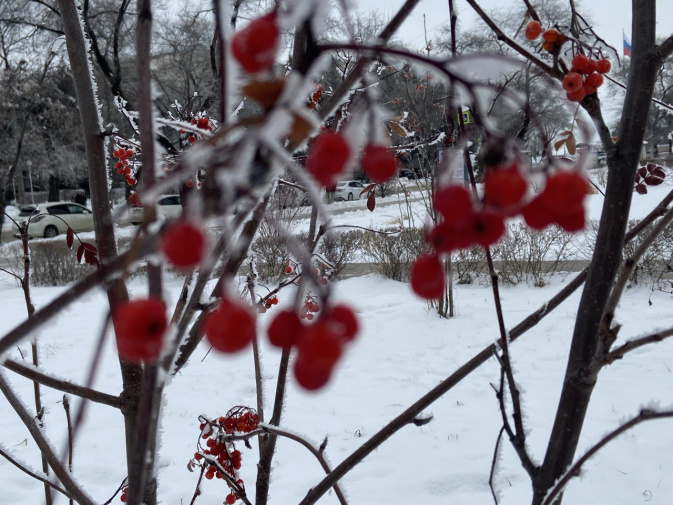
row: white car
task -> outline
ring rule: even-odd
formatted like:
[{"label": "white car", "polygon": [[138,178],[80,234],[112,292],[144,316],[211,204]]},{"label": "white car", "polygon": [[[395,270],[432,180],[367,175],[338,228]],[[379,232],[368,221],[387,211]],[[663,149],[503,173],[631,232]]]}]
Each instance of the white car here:
[{"label": "white car", "polygon": [[[361,198],[361,194],[365,187],[365,185],[359,181],[351,180],[349,181],[339,181],[336,186],[336,189],[334,193],[334,200],[346,200],[350,201]],[[362,197],[367,197],[365,193]]]},{"label": "white car", "polygon": [[[46,238],[50,238],[66,232],[68,226],[76,232],[84,232],[93,231],[94,227],[93,214],[89,209],[81,205],[70,202],[50,202],[39,204],[34,207],[32,213],[30,209],[23,209],[19,215],[25,217],[23,223],[28,222],[28,234],[30,238],[42,237]],[[13,235],[20,237],[19,228],[13,224]]]},{"label": "white car", "polygon": [[[182,207],[179,195],[163,195],[157,202],[157,216],[159,219],[172,220],[179,218],[182,213]],[[139,225],[143,220],[144,212],[142,207],[133,205],[129,210],[119,221],[120,224],[130,224]]]}]

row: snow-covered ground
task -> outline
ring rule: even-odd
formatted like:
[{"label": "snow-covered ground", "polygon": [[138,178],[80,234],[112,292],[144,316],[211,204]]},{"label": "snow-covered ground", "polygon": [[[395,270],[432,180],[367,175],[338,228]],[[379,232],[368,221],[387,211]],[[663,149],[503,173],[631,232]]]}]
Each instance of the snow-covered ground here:
[{"label": "snow-covered ground", "polygon": [[[325,454],[334,467],[404,409],[498,337],[491,289],[478,285],[456,286],[457,317],[443,320],[411,293],[407,284],[369,276],[337,282],[334,296],[352,305],[360,315],[363,330],[347,352],[329,386],[316,393],[305,393],[291,379],[281,425],[319,445],[326,435],[329,439]],[[341,484],[350,504],[482,505],[494,503],[488,483],[501,417],[492,386],[499,382],[499,366],[493,358],[424,412],[435,416],[427,426],[405,426],[344,478]],[[202,344],[187,367],[167,386],[161,426],[158,471],[160,503],[174,505],[189,504],[199,475],[187,469],[199,436],[199,414],[216,417],[237,405],[256,406],[251,349],[234,356],[220,356]],[[564,504],[670,504],[673,499],[673,420],[647,422],[617,439],[587,463],[581,477],[570,482]],[[530,453],[536,462],[541,462],[555,412],[580,292],[576,293],[511,347],[515,376],[520,386]],[[580,443],[579,454],[645,406],[673,407],[673,338],[658,344],[644,347],[605,369],[599,378]],[[105,317],[106,298],[100,290],[73,305],[37,333],[42,369],[81,384]],[[123,480],[125,469],[122,416],[113,408],[91,404],[75,446],[74,475],[99,504],[107,501]],[[301,445],[281,438],[274,461],[270,505],[296,504],[324,475],[317,461]],[[673,299],[669,294],[640,285],[626,291],[615,319],[623,326],[617,343],[673,325]],[[500,504],[520,505],[530,501],[530,482],[506,440],[501,445],[494,483]],[[539,307],[570,280],[558,276],[542,289],[523,285],[501,289],[506,326],[510,328]],[[35,469],[41,468],[37,447],[5,399],[0,399],[1,448]],[[0,504],[36,504],[44,502],[42,486],[4,460],[0,460]],[[25,308],[21,291],[11,279],[0,278],[1,334],[25,319]],[[66,438],[62,393],[43,387],[46,433],[60,451]],[[278,306],[259,316],[266,410],[271,410],[280,353],[265,343],[263,331]],[[120,377],[114,343],[108,338],[94,387],[113,395],[121,392]],[[399,215],[399,209],[392,205],[373,212],[358,210],[335,216],[334,222],[380,227]],[[643,217],[672,186],[669,182],[644,196],[634,195],[633,217]],[[196,504],[221,504],[228,491],[222,480],[205,481]],[[253,496],[257,447],[250,450],[239,444],[243,455],[242,477]],[[32,405],[32,383],[3,370],[27,404]],[[33,299],[38,309],[57,296],[64,288],[33,288]],[[170,300],[176,300],[183,282],[167,274],[166,291]],[[587,209],[591,218],[600,217],[601,196],[590,196]],[[133,296],[146,293],[146,283],[138,277],[129,284]],[[9,354],[14,358],[30,356],[30,344],[27,340]],[[291,303],[293,292],[287,289],[279,294],[280,306]],[[319,503],[339,503],[332,492]],[[68,502],[57,495],[56,504]]]}]

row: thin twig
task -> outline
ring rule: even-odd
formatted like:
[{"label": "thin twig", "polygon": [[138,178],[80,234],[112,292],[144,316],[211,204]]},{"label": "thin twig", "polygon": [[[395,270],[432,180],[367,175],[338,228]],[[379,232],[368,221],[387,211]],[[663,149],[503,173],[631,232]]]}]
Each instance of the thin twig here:
[{"label": "thin twig", "polygon": [[51,487],[65,496],[72,500],[70,493],[45,477],[33,472],[25,465],[21,463],[8,454],[0,445],[0,456],[4,457],[8,461],[22,471],[31,477]]},{"label": "thin twig", "polygon": [[657,332],[641,337],[626,342],[626,343],[606,354],[601,361],[603,365],[607,365],[611,364],[615,361],[623,358],[625,354],[639,348],[652,343],[656,343],[673,336],[673,328],[669,328],[669,329]]}]

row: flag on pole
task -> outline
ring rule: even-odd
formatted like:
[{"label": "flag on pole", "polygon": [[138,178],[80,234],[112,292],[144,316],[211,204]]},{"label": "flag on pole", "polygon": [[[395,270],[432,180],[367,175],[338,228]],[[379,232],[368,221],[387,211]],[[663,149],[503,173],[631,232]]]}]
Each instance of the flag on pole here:
[{"label": "flag on pole", "polygon": [[628,56],[630,59],[631,55],[631,44],[623,31],[623,56],[626,57]]}]

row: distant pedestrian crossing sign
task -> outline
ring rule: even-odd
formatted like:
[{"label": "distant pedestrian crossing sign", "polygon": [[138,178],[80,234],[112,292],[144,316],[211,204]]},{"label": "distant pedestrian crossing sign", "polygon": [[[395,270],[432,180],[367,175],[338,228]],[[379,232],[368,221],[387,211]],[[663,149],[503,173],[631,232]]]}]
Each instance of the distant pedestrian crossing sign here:
[{"label": "distant pedestrian crossing sign", "polygon": [[468,124],[472,123],[472,116],[470,111],[469,109],[461,112],[462,119],[462,123],[464,124]]}]

